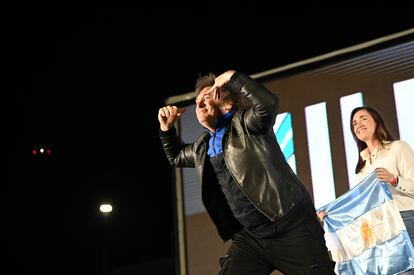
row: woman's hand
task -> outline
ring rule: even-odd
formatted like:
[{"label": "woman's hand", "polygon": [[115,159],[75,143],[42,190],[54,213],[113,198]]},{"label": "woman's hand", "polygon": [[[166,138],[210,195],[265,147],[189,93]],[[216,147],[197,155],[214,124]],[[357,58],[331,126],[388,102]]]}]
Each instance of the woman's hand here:
[{"label": "woman's hand", "polygon": [[385,168],[376,168],[375,171],[376,175],[378,180],[381,181],[387,182],[391,184],[395,184],[396,178],[396,177]]},{"label": "woman's hand", "polygon": [[328,214],[324,211],[317,211],[317,215],[321,223],[322,222],[323,222],[324,219],[327,215]]}]

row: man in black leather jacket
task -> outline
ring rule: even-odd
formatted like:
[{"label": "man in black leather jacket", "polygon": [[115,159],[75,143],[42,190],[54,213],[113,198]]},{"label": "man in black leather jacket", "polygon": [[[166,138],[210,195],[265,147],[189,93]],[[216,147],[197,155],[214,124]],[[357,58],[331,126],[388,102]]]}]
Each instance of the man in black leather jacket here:
[{"label": "man in black leather jacket", "polygon": [[276,140],[273,128],[279,107],[278,97],[266,89],[263,85],[244,74],[229,70],[218,76],[210,74],[199,78],[196,83],[196,114],[199,122],[207,131],[191,144],[185,144],[177,135],[173,125],[185,110],[172,106],[166,106],[159,109],[160,136],[167,158],[172,165],[179,167],[195,167],[202,189],[203,204],[215,225],[221,238],[225,241],[232,239],[233,243],[225,256],[220,259],[220,274],[269,274],[276,269],[286,274],[334,274],[333,267],[324,241],[323,230],[319,222],[309,193],[286,161]]}]

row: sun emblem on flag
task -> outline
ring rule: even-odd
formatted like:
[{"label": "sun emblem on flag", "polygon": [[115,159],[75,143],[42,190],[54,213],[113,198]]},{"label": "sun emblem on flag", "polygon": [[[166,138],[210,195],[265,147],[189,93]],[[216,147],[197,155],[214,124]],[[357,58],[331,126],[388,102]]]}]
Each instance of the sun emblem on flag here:
[{"label": "sun emblem on flag", "polygon": [[363,243],[364,249],[369,248],[374,242],[374,231],[373,229],[366,220],[362,220],[362,222],[360,226],[360,234],[363,241]]}]

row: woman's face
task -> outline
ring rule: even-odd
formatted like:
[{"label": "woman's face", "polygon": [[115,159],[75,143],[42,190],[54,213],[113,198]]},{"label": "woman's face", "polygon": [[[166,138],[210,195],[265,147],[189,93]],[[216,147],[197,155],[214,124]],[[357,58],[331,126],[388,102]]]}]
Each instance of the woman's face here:
[{"label": "woman's face", "polygon": [[354,115],[352,119],[353,130],[355,134],[358,139],[365,142],[374,138],[374,134],[376,127],[376,123],[371,115],[367,110],[363,109],[358,111],[354,114]]}]

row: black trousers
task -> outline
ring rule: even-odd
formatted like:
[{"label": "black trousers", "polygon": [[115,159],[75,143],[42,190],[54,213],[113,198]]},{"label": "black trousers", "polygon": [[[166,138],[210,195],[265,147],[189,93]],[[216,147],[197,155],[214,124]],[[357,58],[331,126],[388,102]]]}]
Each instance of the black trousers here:
[{"label": "black trousers", "polygon": [[317,218],[313,204],[309,204],[303,207],[279,223],[263,225],[253,229],[243,229],[234,236],[233,242],[226,255],[220,258],[219,262],[221,268],[219,272],[220,275],[268,275],[276,269],[286,275],[304,275],[308,274],[327,275],[334,275],[334,262],[330,259],[329,254],[325,245],[324,235],[324,231]]}]

